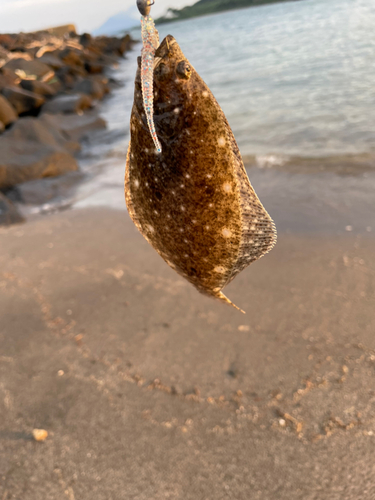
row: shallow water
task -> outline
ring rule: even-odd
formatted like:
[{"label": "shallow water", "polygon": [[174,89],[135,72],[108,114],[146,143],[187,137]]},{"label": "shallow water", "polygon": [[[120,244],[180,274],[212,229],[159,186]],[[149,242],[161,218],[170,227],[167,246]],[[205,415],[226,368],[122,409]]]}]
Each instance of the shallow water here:
[{"label": "shallow water", "polygon": [[209,86],[225,112],[243,154],[269,154],[274,153],[297,156],[324,156],[375,152],[375,64],[375,2],[371,0],[304,0],[243,9],[161,26],[159,31],[162,37],[169,33],[175,36],[185,54]]},{"label": "shallow water", "polygon": [[[276,154],[280,157],[320,157],[368,154],[375,154],[375,64],[375,2],[368,0],[303,0],[243,9],[159,26],[160,39],[169,33],[175,36],[186,56],[209,86],[225,112],[243,155],[262,156]],[[127,129],[133,97],[133,89],[128,85],[117,93],[104,113],[111,129]],[[132,85],[136,66],[135,60],[141,49],[140,43],[128,56],[128,60],[122,65],[120,77]],[[133,30],[133,35],[140,40],[140,29]]]},{"label": "shallow water", "polygon": [[[288,170],[315,173],[321,170],[340,171],[359,175],[357,189],[363,180],[363,187],[370,181],[360,174],[375,167],[375,65],[375,2],[371,0],[305,0],[245,9],[159,26],[160,37],[173,34],[187,57],[207,83],[224,110],[247,163],[268,170],[284,168]],[[123,181],[136,67],[136,60],[142,45],[137,44],[113,75],[125,85],[113,93],[101,106],[100,113],[108,122],[108,131],[96,134],[85,144],[80,163],[82,169],[88,173],[88,180],[78,188],[73,198],[74,206],[101,205],[124,208]],[[293,194],[291,176],[278,176],[279,190],[286,188]],[[324,182],[319,182],[316,197],[323,196]],[[133,36],[140,40],[140,29],[133,30]],[[349,186],[347,182],[342,184],[344,193]],[[301,189],[301,180],[297,181],[296,189]],[[366,197],[372,194],[365,189]],[[325,187],[329,193],[329,181]]]}]

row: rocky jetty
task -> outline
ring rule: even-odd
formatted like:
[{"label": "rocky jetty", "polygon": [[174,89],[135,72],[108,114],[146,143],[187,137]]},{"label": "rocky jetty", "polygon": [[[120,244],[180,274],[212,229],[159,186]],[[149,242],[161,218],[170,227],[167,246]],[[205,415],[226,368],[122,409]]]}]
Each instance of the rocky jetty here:
[{"label": "rocky jetty", "polygon": [[[68,176],[67,183],[62,177],[61,186],[70,185],[74,179],[81,178],[75,156],[80,151],[80,141],[91,131],[106,127],[105,121],[95,112],[95,105],[109,93],[114,83],[108,75],[108,68],[116,66],[118,61],[133,44],[129,34],[121,38],[103,36],[94,38],[89,34],[78,35],[72,24],[32,33],[0,34],[0,225],[22,221],[22,217],[18,216],[13,201],[26,203],[30,200],[38,200],[37,193],[43,193],[45,185],[48,196],[58,188],[59,180],[52,182],[50,178]],[[35,197],[31,191],[34,186]]]}]

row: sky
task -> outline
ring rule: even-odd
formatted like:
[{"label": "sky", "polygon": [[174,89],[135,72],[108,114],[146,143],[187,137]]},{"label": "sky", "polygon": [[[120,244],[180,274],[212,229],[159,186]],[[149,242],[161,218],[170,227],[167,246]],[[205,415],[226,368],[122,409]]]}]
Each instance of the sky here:
[{"label": "sky", "polygon": [[[88,32],[102,25],[107,19],[120,11],[124,11],[136,4],[136,0],[0,0],[0,33],[25,32],[71,23],[75,24],[79,33]],[[151,15],[157,17],[165,13],[168,7],[178,8],[195,3],[197,0],[155,0],[155,4],[152,8]]]}]

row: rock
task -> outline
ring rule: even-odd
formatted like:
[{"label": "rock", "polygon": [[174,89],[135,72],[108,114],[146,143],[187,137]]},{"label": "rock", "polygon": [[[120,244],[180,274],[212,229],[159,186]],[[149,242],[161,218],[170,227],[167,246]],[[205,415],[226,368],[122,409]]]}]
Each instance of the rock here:
[{"label": "rock", "polygon": [[8,60],[10,53],[5,48],[0,45],[0,63],[2,64],[6,64],[4,63]]},{"label": "rock", "polygon": [[90,62],[85,62],[85,67],[86,71],[90,74],[100,74],[104,72],[105,67],[102,63],[94,61],[88,61]]},{"label": "rock", "polygon": [[44,121],[49,127],[58,129],[68,138],[73,141],[79,141],[86,137],[90,132],[106,128],[106,123],[104,119],[100,117],[94,112],[90,112],[80,116],[79,115],[47,114],[43,114],[40,119]]},{"label": "rock", "polygon": [[57,77],[52,80],[48,82],[49,87],[55,92],[55,96],[57,93],[61,93],[64,89],[65,90],[62,85],[62,84],[58,78]]},{"label": "rock", "polygon": [[95,42],[97,46],[101,48],[105,53],[112,53],[116,55],[123,56],[126,50],[130,49],[132,41],[130,35],[126,35],[122,38],[112,37],[108,37],[104,36],[96,38]]},{"label": "rock", "polygon": [[20,82],[20,78],[11,70],[10,69],[0,68],[0,92],[3,88],[16,85]]},{"label": "rock", "polygon": [[44,104],[45,100],[42,96],[22,89],[17,87],[7,87],[2,90],[3,94],[8,100],[12,105],[16,111],[19,116],[24,113],[28,113],[34,110],[37,110]]},{"label": "rock", "polygon": [[54,98],[43,106],[43,113],[78,113],[83,111],[92,107],[92,102],[91,98],[86,95],[82,94],[71,94],[66,95],[62,95]]},{"label": "rock", "polygon": [[91,80],[95,81],[100,84],[103,90],[104,94],[108,94],[110,91],[109,79],[106,76],[97,74],[98,75],[91,75],[90,78]]},{"label": "rock", "polygon": [[30,55],[32,60],[34,60],[39,49],[39,47],[32,47],[30,48],[26,48],[24,52]]},{"label": "rock", "polygon": [[13,204],[5,195],[0,192],[0,226],[3,225],[7,226],[12,224],[19,223],[24,221],[24,219]]},{"label": "rock", "polygon": [[23,89],[34,93],[40,95],[47,97],[51,97],[55,95],[58,91],[58,87],[51,85],[47,83],[35,80],[21,80],[20,85]]},{"label": "rock", "polygon": [[75,79],[76,82],[78,77],[84,78],[87,77],[87,72],[85,69],[84,65],[80,66],[70,65],[69,64],[58,70],[56,72],[56,77],[61,78],[60,74],[67,74],[72,75]]},{"label": "rock", "polygon": [[85,55],[86,61],[94,61],[99,59],[103,52],[101,48],[96,45],[95,40],[96,39],[93,39],[91,44],[87,47],[84,53]]},{"label": "rock", "polygon": [[100,63],[107,67],[110,67],[115,69],[118,68],[118,59],[116,56],[109,54],[102,54],[99,59]]},{"label": "rock", "polygon": [[5,64],[4,67],[5,69],[9,69],[19,75],[17,76],[25,75],[28,77],[34,77],[38,80],[47,81],[54,76],[54,72],[51,67],[36,59],[30,61],[22,58],[12,59]]},{"label": "rock", "polygon": [[84,94],[88,95],[94,99],[102,99],[105,92],[103,86],[97,81],[90,79],[84,79],[76,84],[73,91]]},{"label": "rock", "polygon": [[85,33],[80,36],[80,44],[84,47],[88,47],[92,42],[92,38],[91,34],[87,33]]},{"label": "rock", "polygon": [[108,81],[108,83],[111,89],[117,89],[125,87],[123,81],[117,79],[113,77],[110,77]]},{"label": "rock", "polygon": [[[20,119],[17,123],[12,126],[7,135],[7,137],[16,140],[23,141],[25,140],[53,146],[67,148],[67,144],[72,142],[70,138],[54,123],[47,120],[43,116],[39,118],[25,117]],[[80,147],[78,143],[78,149]]]},{"label": "rock", "polygon": [[16,34],[10,34],[12,41],[8,46],[7,44],[7,49],[13,52],[14,53],[21,52],[26,53],[28,49],[30,44],[35,40],[33,36],[29,34],[25,33],[20,33]]},{"label": "rock", "polygon": [[59,58],[54,55],[47,52],[48,53],[45,53],[39,58],[37,60],[49,66],[55,70],[62,69],[65,65]]},{"label": "rock", "polygon": [[124,87],[124,86],[123,82],[122,82],[111,77],[112,78],[109,78],[108,84],[109,90],[115,90]]},{"label": "rock", "polygon": [[69,47],[68,47],[61,51],[60,54],[60,59],[67,65],[73,67],[79,67],[84,68],[84,63],[82,55],[83,54]]},{"label": "rock", "polygon": [[69,35],[76,35],[77,32],[74,24],[67,24],[69,25],[64,25],[50,28],[40,31],[34,33],[42,33],[46,32],[51,35],[58,37],[63,37]]},{"label": "rock", "polygon": [[62,87],[69,90],[73,89],[73,88],[77,81],[77,77],[75,73],[71,70],[71,68],[67,66],[64,66],[64,67],[56,71],[56,75]]},{"label": "rock", "polygon": [[[72,154],[76,154],[81,150],[81,146],[78,140],[71,139],[68,133],[60,126],[59,119],[60,115],[56,115],[42,114],[38,119],[54,138],[58,145],[62,146],[67,151]],[[57,120],[53,118],[57,116]],[[60,116],[65,116],[64,114]]]},{"label": "rock", "polygon": [[8,34],[0,34],[0,45],[4,47],[5,49],[10,50],[11,47],[13,46],[14,40],[13,36]]},{"label": "rock", "polygon": [[43,429],[33,429],[32,433],[35,441],[41,442],[45,441],[48,436],[48,431],[47,431]]},{"label": "rock", "polygon": [[9,101],[4,97],[5,96],[0,95],[0,121],[4,126],[5,127],[15,122],[18,118],[16,111]]},{"label": "rock", "polygon": [[31,117],[25,117],[20,119],[7,131],[6,136],[7,139],[11,139],[17,141],[29,141],[37,143],[55,146],[59,145],[51,134],[49,129],[45,124],[41,123],[39,119]]},{"label": "rock", "polygon": [[105,88],[105,92],[107,93],[110,92],[109,83],[109,78],[103,75],[92,75],[91,78],[92,79],[99,82]]},{"label": "rock", "polygon": [[68,172],[78,170],[78,166],[76,161],[73,157],[39,119],[28,117],[18,121],[7,131],[0,138],[0,189],[8,189],[20,183],[35,179],[58,176]]},{"label": "rock", "polygon": [[82,150],[81,145],[78,141],[74,140],[67,140],[64,144],[64,149],[68,151],[71,155],[76,155]]},{"label": "rock", "polygon": [[58,177],[34,180],[20,184],[14,187],[12,191],[8,192],[8,196],[13,200],[28,205],[41,205],[49,202],[67,199],[69,195],[76,185],[84,178],[84,174],[81,172],[71,172]]},{"label": "rock", "polygon": [[98,61],[102,53],[103,52],[93,45],[91,45],[85,49],[82,54],[83,59],[85,63],[96,62]]},{"label": "rock", "polygon": [[5,127],[4,122],[3,124],[0,120],[0,135],[3,131],[4,133]]},{"label": "rock", "polygon": [[[17,55],[19,57],[27,53],[27,51],[25,47],[19,45],[15,45],[9,50],[12,52],[13,58],[16,58]],[[31,60],[31,57],[30,59],[27,60]]]}]

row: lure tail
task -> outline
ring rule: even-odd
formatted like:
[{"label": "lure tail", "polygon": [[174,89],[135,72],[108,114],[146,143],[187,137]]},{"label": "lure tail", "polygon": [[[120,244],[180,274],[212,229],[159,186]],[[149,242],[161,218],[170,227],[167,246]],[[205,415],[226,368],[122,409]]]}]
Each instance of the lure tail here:
[{"label": "lure tail", "polygon": [[154,58],[155,52],[159,44],[159,36],[153,20],[150,16],[141,16],[142,35],[143,47],[141,53],[141,74],[142,88],[143,102],[149,129],[156,148],[159,154],[162,150],[156,132],[153,117],[153,78]]}]

